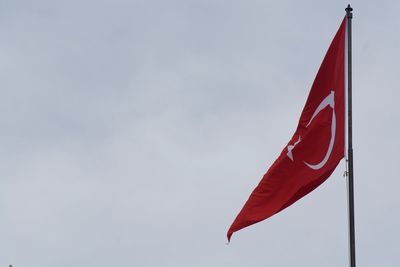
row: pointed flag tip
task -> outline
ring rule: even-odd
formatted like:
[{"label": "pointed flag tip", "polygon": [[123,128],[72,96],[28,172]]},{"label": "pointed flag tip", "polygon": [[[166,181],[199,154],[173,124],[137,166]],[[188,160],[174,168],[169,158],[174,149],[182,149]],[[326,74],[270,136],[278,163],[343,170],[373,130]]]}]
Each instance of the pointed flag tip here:
[{"label": "pointed flag tip", "polygon": [[231,239],[231,237],[233,233],[234,232],[228,232],[227,235],[228,243],[226,244],[229,244]]}]

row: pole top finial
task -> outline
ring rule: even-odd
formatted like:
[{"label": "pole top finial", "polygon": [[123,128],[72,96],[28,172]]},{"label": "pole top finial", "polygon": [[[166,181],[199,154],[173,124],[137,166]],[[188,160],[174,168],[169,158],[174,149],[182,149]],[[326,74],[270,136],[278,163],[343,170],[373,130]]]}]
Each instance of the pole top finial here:
[{"label": "pole top finial", "polygon": [[345,10],[347,14],[347,17],[352,18],[352,13],[350,13],[354,10],[353,9],[350,5],[349,3]]}]

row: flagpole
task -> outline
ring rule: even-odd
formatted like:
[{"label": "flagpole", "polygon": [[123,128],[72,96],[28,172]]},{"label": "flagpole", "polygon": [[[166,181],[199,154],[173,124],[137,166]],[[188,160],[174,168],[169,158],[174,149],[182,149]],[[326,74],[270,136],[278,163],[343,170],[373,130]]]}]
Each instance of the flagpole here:
[{"label": "flagpole", "polygon": [[348,200],[349,209],[348,207],[349,217],[349,243],[350,263],[350,267],[356,267],[355,246],[355,230],[354,207],[354,192],[353,169],[353,158],[352,135],[352,45],[351,24],[353,15],[352,13],[353,9],[349,4],[346,9],[347,27],[347,43],[348,59],[347,66],[348,74],[347,72],[348,102],[348,157],[347,161],[348,167]]}]

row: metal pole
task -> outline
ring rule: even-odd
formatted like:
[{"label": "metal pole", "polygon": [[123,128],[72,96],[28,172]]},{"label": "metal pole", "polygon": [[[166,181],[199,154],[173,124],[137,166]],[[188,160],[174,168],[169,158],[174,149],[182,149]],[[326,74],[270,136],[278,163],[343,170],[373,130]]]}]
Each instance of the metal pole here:
[{"label": "metal pole", "polygon": [[353,158],[352,135],[352,45],[351,24],[353,15],[352,13],[353,9],[349,4],[346,9],[347,25],[347,39],[348,63],[347,67],[348,71],[347,79],[348,83],[348,185],[349,223],[349,239],[350,267],[356,267],[355,242],[355,230],[354,207],[354,192],[353,169]]}]

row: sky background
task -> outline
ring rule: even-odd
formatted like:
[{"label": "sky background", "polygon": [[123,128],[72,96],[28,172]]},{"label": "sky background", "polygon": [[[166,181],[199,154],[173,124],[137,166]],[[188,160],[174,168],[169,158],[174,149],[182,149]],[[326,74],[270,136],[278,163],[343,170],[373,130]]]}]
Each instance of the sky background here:
[{"label": "sky background", "polygon": [[[16,1],[0,0],[0,266],[28,267],[137,267],[269,266],[280,267],[344,266],[348,265],[346,187],[343,162],[324,184],[289,208],[267,220],[236,233],[230,245],[226,245],[226,231],[259,180],[292,136],[313,80],[325,53],[344,16],[347,1],[284,1],[170,0],[124,1],[120,0]],[[353,1],[353,82],[355,182],[357,261],[363,267],[399,267],[400,201],[398,173],[400,137],[399,83],[400,1]]]}]

